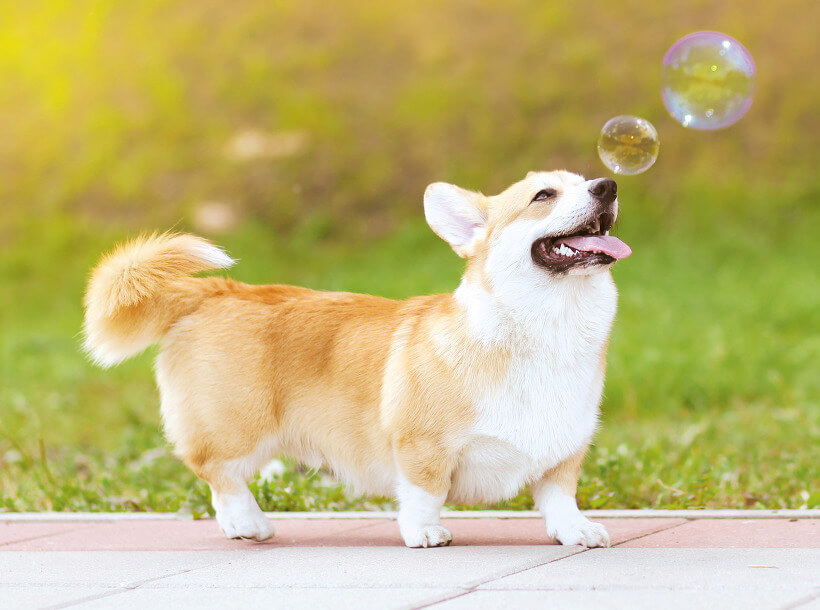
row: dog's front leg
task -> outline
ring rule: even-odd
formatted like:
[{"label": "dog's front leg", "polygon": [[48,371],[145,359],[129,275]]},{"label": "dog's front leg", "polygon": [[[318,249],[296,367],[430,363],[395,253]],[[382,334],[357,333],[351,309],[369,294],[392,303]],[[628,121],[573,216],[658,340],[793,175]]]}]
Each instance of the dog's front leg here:
[{"label": "dog's front leg", "polygon": [[440,512],[446,499],[449,487],[450,470],[446,457],[415,443],[396,450],[397,481],[396,486],[396,493],[399,506],[398,522],[401,535],[406,545],[413,548],[447,546],[452,542],[452,535],[440,522]]},{"label": "dog's front leg", "polygon": [[535,504],[545,520],[548,535],[565,545],[581,545],[587,547],[608,547],[610,543],[609,535],[603,525],[591,522],[578,509],[575,497],[580,469],[586,450],[585,448],[546,473],[539,481],[532,485],[532,493]]}]

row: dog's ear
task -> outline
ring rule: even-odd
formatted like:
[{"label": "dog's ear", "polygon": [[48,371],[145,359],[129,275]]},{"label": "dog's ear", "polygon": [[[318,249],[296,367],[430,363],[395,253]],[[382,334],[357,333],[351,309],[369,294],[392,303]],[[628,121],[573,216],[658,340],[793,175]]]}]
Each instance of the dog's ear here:
[{"label": "dog's ear", "polygon": [[428,186],[424,195],[424,207],[426,220],[435,233],[450,244],[454,251],[461,257],[468,257],[472,255],[478,238],[485,235],[487,219],[486,200],[481,194],[463,189],[457,186],[442,182],[436,182]]}]

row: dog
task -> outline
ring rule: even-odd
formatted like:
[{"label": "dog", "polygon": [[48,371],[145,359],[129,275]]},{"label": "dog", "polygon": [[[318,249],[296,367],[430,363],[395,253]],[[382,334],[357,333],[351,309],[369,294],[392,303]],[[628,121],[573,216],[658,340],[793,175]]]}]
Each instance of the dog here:
[{"label": "dog", "polygon": [[91,274],[85,298],[84,347],[95,362],[108,368],[159,341],[156,369],[164,428],[177,456],[210,486],[216,518],[226,537],[265,540],[275,532],[249,490],[246,482],[275,454],[285,453],[311,466],[325,466],[359,492],[397,497],[399,531],[407,547],[436,547],[450,544],[453,536],[439,521],[444,503],[500,502],[529,485],[550,537],[565,545],[609,546],[606,528],[590,521],[578,510],[575,497],[581,462],[596,429],[604,380],[608,340],[616,311],[617,294],[609,268],[632,253],[628,245],[609,233],[618,215],[617,184],[609,178],[590,180],[566,171],[534,172],[493,197],[441,182],[431,184],[424,193],[424,213],[430,227],[468,262],[455,292],[397,301],[370,295],[318,291],[286,285],[253,286],[222,277],[190,277],[197,272],[230,267],[234,262],[223,250],[201,238],[186,234],[157,234],[125,244],[103,259]]}]

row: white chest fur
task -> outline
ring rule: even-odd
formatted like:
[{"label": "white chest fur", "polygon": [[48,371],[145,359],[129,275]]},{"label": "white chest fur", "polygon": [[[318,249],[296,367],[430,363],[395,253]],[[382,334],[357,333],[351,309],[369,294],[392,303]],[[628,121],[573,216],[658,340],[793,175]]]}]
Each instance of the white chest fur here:
[{"label": "white chest fur", "polygon": [[[451,500],[464,502],[493,501],[514,495],[522,487],[583,448],[590,440],[597,424],[599,403],[603,387],[602,359],[614,316],[616,299],[614,287],[607,274],[597,278],[583,278],[583,290],[572,290],[566,295],[553,295],[540,311],[531,308],[529,319],[516,316],[512,321],[494,305],[471,291],[468,310],[474,333],[485,340],[504,341],[512,354],[506,376],[495,387],[474,397],[478,417],[466,441],[453,481]],[[459,296],[463,303],[466,291],[462,285]]]}]

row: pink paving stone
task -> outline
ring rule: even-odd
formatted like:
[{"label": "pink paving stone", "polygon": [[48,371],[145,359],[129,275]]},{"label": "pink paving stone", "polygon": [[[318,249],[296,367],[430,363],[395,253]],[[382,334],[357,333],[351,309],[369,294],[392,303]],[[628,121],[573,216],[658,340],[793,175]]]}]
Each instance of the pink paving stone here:
[{"label": "pink paving stone", "polygon": [[50,536],[89,527],[89,524],[83,523],[64,523],[16,522],[0,522],[0,549],[6,550],[6,545],[11,543],[34,539]]},{"label": "pink paving stone", "polygon": [[110,522],[85,523],[86,528],[65,532],[47,537],[30,540],[4,546],[2,550],[47,551],[153,550],[229,550],[228,540],[217,538],[218,530],[215,523],[208,521],[122,521]]},{"label": "pink paving stone", "polygon": [[820,548],[820,519],[700,519],[690,521],[679,527],[627,542],[622,547],[636,548],[640,547],[649,548],[655,547],[668,548]]},{"label": "pink paving stone", "polygon": [[[328,546],[344,547],[359,546],[399,546],[403,544],[396,521],[367,519],[277,520],[273,521],[277,532],[274,538],[263,543],[225,539],[214,521],[128,521],[78,524],[64,523],[4,523],[8,542],[2,546],[2,550],[69,550],[73,551],[110,550],[263,550],[283,546],[315,547]],[[547,538],[542,519],[445,519],[444,524],[453,531],[455,545],[472,546],[511,545],[539,545],[555,543]],[[682,519],[603,519],[614,544],[687,522]]]},{"label": "pink paving stone", "polygon": [[[277,536],[265,542],[226,539],[214,520],[190,521],[126,521],[82,524],[85,529],[58,532],[51,536],[17,542],[2,546],[2,550],[36,550],[95,551],[108,550],[143,551],[166,550],[265,550],[278,546],[311,546],[310,540],[325,537],[345,530],[372,524],[372,520],[339,519],[335,520],[273,520]],[[13,524],[18,526],[27,524]],[[81,524],[74,524],[75,528]]]},{"label": "pink paving stone", "polygon": [[364,524],[348,530],[335,532],[329,532],[325,535],[308,538],[294,539],[291,546],[308,547],[328,547],[403,546],[403,542],[400,536],[397,522],[390,520],[371,520]]},{"label": "pink paving stone", "polygon": [[[452,531],[455,545],[475,546],[498,545],[532,545],[557,544],[554,540],[548,538],[543,520],[538,518],[530,519],[517,519],[446,519],[442,522]],[[596,520],[606,527],[611,539],[611,544],[617,544],[633,538],[685,523],[685,519],[601,519]]]},{"label": "pink paving stone", "polygon": [[[449,518],[441,521],[453,534],[453,546],[533,545],[556,544],[547,537],[543,520],[537,518],[531,519],[466,519]],[[291,546],[399,546],[403,544],[397,523],[389,520],[371,520],[369,524],[337,532],[328,532],[328,535],[314,538],[294,538]],[[665,528],[672,527],[686,523],[686,519],[600,519],[609,532],[614,545],[636,537],[653,533]]]},{"label": "pink paving stone", "polygon": [[348,538],[355,540],[358,532],[372,527],[376,524],[382,523],[382,520],[364,519],[336,519],[281,520],[277,519],[272,521],[277,532],[272,542],[278,546],[358,546],[353,544],[344,544],[328,543],[328,541],[339,539],[344,540]]},{"label": "pink paving stone", "polygon": [[[215,521],[129,521],[86,523],[0,523],[0,550],[124,550],[128,551],[175,550],[222,550],[253,551],[292,546],[308,547],[397,546],[403,545],[396,521],[385,519],[275,519],[276,537],[263,543],[225,539]],[[820,547],[820,519],[789,520],[785,519],[708,519],[689,521],[679,518],[608,518],[599,520],[609,531],[614,546],[630,547]],[[454,546],[535,545],[550,544],[541,519],[485,519],[452,518],[442,520],[454,535]]]}]

